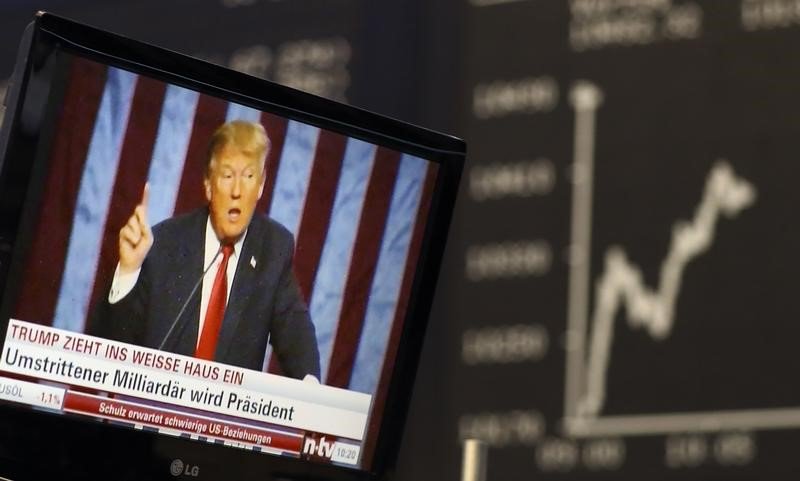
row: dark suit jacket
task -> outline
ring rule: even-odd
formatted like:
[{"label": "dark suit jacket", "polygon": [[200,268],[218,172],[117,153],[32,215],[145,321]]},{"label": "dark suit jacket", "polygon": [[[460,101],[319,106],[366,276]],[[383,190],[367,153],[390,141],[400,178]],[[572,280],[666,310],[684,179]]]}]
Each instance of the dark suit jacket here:
[{"label": "dark suit jacket", "polygon": [[[319,378],[319,355],[314,329],[306,305],[302,299],[292,269],[294,242],[291,233],[281,225],[263,215],[255,214],[250,224],[243,244],[222,325],[215,356],[215,361],[257,370],[262,369],[268,336],[285,374],[299,379],[310,373]],[[136,285],[130,293],[113,305],[105,298],[95,325],[96,334],[103,337],[157,349],[203,272],[205,238],[208,210],[204,208],[163,221],[153,228],[154,243],[144,262]],[[164,345],[164,350],[185,355],[193,355],[198,334],[201,293],[199,287],[189,301],[175,330]]]}]

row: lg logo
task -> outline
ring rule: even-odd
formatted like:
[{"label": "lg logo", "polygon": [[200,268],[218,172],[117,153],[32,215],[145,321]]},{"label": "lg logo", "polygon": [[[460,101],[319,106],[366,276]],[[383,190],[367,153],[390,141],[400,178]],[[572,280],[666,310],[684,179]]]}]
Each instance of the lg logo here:
[{"label": "lg logo", "polygon": [[193,466],[185,463],[179,459],[175,459],[170,466],[170,471],[172,475],[176,477],[183,475],[193,477],[199,477],[199,466]]}]

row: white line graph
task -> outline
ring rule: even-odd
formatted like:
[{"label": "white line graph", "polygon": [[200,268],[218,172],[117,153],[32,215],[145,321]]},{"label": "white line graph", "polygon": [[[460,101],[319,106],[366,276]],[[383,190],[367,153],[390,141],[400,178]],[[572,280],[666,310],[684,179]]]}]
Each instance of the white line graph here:
[{"label": "white line graph", "polygon": [[681,222],[675,224],[668,254],[661,266],[658,289],[653,290],[644,285],[640,269],[629,262],[623,249],[618,246],[609,247],[605,257],[605,270],[598,280],[595,296],[595,306],[591,322],[592,328],[586,374],[586,389],[578,405],[578,416],[596,416],[603,406],[610,351],[613,339],[613,322],[619,308],[625,307],[629,326],[633,328],[646,328],[654,340],[663,340],[670,334],[674,319],[673,315],[685,267],[695,258],[708,250],[714,241],[715,229],[720,216],[734,217],[742,210],[752,205],[756,198],[755,188],[748,182],[736,177],[731,167],[725,161],[719,161],[712,169],[707,180],[703,197],[692,221],[687,223]]},{"label": "white line graph", "polygon": [[649,435],[682,432],[717,431],[729,429],[772,429],[800,427],[800,408],[758,409],[603,416],[609,362],[613,344],[614,320],[622,310],[631,329],[645,329],[655,342],[667,340],[671,333],[685,269],[695,259],[713,247],[718,224],[723,219],[732,220],[743,211],[754,205],[757,199],[756,187],[746,179],[737,176],[727,161],[719,160],[711,168],[693,218],[673,224],[670,244],[660,268],[660,276],[655,287],[647,287],[638,266],[628,259],[623,247],[613,246],[606,250],[603,269],[596,281],[594,307],[590,317],[592,202],[593,192],[595,125],[597,112],[603,101],[603,92],[588,81],[574,83],[570,98],[575,115],[572,212],[566,343],[567,353],[563,427],[567,435],[577,437],[620,435]]}]

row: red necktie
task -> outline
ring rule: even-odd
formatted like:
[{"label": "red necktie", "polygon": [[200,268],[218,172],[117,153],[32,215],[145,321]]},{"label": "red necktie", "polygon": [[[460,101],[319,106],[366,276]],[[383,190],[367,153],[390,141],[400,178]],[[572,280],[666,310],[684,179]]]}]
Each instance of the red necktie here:
[{"label": "red necktie", "polygon": [[233,245],[225,244],[222,248],[223,257],[216,274],[213,284],[206,312],[202,331],[198,345],[195,353],[195,357],[208,360],[214,359],[220,329],[224,315],[226,305],[227,289],[227,276],[226,272],[229,258],[234,250]]}]

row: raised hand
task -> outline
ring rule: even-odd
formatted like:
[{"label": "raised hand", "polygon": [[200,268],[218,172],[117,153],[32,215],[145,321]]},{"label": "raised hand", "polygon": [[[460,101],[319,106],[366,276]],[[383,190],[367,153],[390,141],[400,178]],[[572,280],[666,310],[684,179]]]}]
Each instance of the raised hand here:
[{"label": "raised hand", "polygon": [[153,244],[153,236],[147,218],[147,206],[149,194],[149,186],[147,183],[143,190],[141,201],[135,208],[133,213],[121,230],[119,234],[119,266],[121,274],[131,273],[139,269],[142,265],[146,256]]}]

